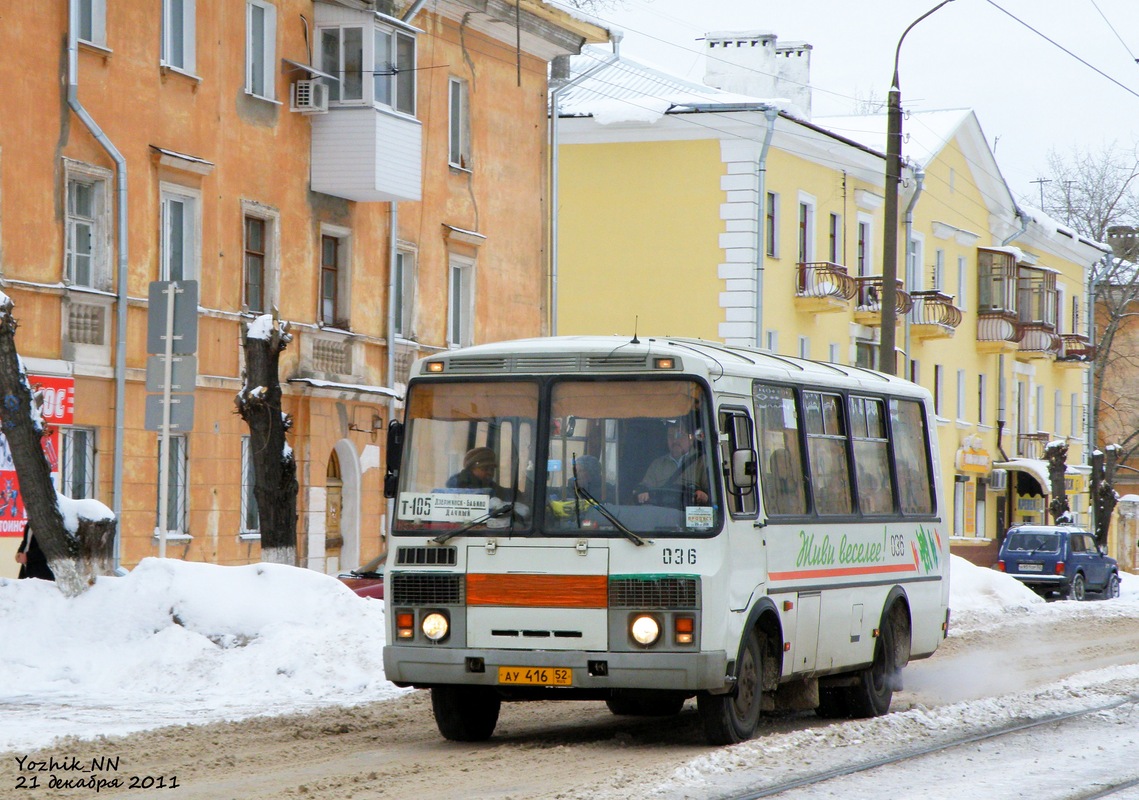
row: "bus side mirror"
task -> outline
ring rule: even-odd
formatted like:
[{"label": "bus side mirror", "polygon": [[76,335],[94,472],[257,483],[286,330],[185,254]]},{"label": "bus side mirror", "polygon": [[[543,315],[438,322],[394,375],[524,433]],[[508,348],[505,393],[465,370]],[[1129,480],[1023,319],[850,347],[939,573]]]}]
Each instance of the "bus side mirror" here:
[{"label": "bus side mirror", "polygon": [[757,473],[755,452],[749,449],[740,449],[732,452],[731,476],[733,484],[740,488],[750,488],[755,486]]},{"label": "bus side mirror", "polygon": [[404,424],[396,420],[389,422],[386,445],[386,469],[383,492],[386,498],[395,498],[397,490],[399,476],[402,460],[402,452],[404,437]]}]

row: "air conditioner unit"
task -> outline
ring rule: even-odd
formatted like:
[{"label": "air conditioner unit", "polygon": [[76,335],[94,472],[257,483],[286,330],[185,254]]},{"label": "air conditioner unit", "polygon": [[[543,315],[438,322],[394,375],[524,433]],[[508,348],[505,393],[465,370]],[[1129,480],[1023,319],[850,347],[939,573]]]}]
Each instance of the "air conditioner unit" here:
[{"label": "air conditioner unit", "polygon": [[988,484],[990,490],[997,491],[1004,491],[1008,485],[1008,474],[1007,470],[1001,469],[995,469],[990,472],[988,479]]},{"label": "air conditioner unit", "polygon": [[290,110],[306,114],[326,113],[328,109],[328,86],[320,80],[312,79],[308,80],[298,80],[291,85],[291,95]]}]

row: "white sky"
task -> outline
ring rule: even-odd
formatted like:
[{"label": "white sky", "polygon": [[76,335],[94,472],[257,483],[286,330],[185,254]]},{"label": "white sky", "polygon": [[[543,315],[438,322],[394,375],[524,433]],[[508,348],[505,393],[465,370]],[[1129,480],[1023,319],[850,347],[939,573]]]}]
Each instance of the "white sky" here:
[{"label": "white sky", "polygon": [[[359,598],[331,576],[275,563],[230,567],[149,557],[123,578],[102,578],[82,596],[69,601],[49,581],[0,579],[0,752],[27,753],[65,735],[86,739],[186,723],[194,724],[389,699],[403,693],[386,680],[383,673],[384,609],[381,601]],[[863,753],[862,741],[897,749],[932,735],[1005,723],[1017,717],[1059,712],[1136,692],[1139,664],[1078,673],[1051,686],[1025,691],[1015,674],[1005,674],[1007,694],[970,694],[974,677],[954,661],[943,664],[935,657],[907,668],[906,688],[941,697],[941,703],[901,710],[880,718],[764,735],[733,748],[716,748],[692,760],[678,759],[674,775],[644,777],[663,796],[703,797],[740,779],[754,784],[789,752],[809,747],[819,770]],[[1139,618],[1139,579],[1125,573],[1120,600],[1046,603],[1008,575],[975,566],[955,556],[951,558],[951,636],[966,630],[989,632],[996,660],[1010,626],[1023,633],[1058,617],[1084,619],[1093,627],[1098,617]],[[986,798],[1001,800],[1024,795],[991,791],[988,772],[955,770],[957,783],[945,785],[944,796],[966,796],[984,785]],[[1068,741],[1076,749],[1101,740],[1103,729],[1136,731],[1134,720],[1119,716],[1104,720],[1087,740]],[[881,800],[881,785],[868,777],[839,795],[851,800]],[[1139,733],[1110,737],[1123,751],[1116,763],[1132,760]],[[573,795],[596,800],[648,795],[625,788]],[[1016,753],[1031,769],[1040,752],[1031,742]],[[1101,747],[1089,764],[1111,763],[1117,756]],[[832,797],[825,788],[808,797]]]},{"label": "white sky", "polygon": [[[1112,141],[1132,153],[1139,139],[1139,3],[1135,0],[955,0],[916,26],[904,39],[899,67],[903,106],[916,110],[973,107],[1014,195],[1039,205],[1039,186],[1030,182],[1043,175],[1050,147],[1066,153],[1075,145],[1098,149]],[[892,74],[895,47],[906,26],[937,4],[937,0],[700,0],[614,0],[620,5],[599,15],[626,33],[621,52],[698,82],[704,75],[702,34],[709,31],[769,30],[783,42],[806,41],[812,45],[813,116],[852,114],[859,100],[885,99]],[[1003,13],[993,2],[1124,85],[1120,87]]]}]

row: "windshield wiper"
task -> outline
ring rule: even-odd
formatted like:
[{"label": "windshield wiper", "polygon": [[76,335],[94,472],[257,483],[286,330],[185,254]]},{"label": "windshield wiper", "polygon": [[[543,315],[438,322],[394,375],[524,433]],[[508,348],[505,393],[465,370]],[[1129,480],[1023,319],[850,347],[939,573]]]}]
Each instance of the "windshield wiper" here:
[{"label": "windshield wiper", "polygon": [[638,546],[651,544],[652,540],[646,539],[633,532],[627,527],[587,490],[575,484],[575,492],[593,505],[598,511],[608,521],[631,542]]},{"label": "windshield wiper", "polygon": [[467,532],[479,525],[483,524],[492,519],[504,516],[512,512],[514,508],[514,503],[506,503],[480,517],[474,519],[453,530],[445,532],[430,540],[439,544],[443,544],[452,538]]}]

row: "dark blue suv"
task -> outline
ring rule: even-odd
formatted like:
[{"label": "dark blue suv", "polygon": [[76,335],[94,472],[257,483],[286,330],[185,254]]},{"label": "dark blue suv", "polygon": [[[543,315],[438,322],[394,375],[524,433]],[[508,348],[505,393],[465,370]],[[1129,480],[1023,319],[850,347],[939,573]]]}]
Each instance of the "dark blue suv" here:
[{"label": "dark blue suv", "polygon": [[1061,525],[1025,525],[1011,528],[1000,548],[997,569],[1015,578],[1044,597],[1053,593],[1079,601],[1087,599],[1087,592],[1100,592],[1105,599],[1118,597],[1120,589],[1119,571],[1116,560],[1108,556],[1098,547],[1092,534],[1077,527]]}]

